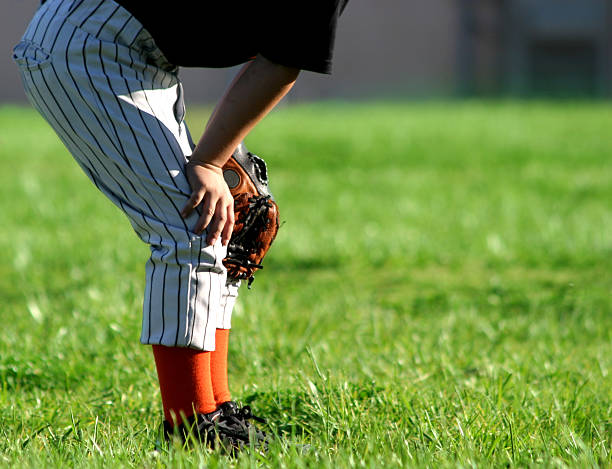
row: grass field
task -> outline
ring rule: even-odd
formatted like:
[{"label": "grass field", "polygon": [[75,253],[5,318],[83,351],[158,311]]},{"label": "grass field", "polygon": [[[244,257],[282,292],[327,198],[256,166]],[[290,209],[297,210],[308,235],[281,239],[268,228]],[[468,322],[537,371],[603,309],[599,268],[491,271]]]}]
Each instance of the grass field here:
[{"label": "grass field", "polygon": [[[0,232],[0,465],[8,467],[395,467],[612,467],[612,107],[608,104],[578,103],[411,103],[326,104],[286,107],[268,117],[246,142],[252,150],[267,158],[284,225],[251,291],[243,290],[235,315],[230,354],[232,395],[271,421],[268,430],[280,436],[266,457],[246,453],[234,462],[219,454],[158,446],[161,409],[151,351],[138,344],[146,248],[136,237],[122,215],[91,186],[49,128],[32,110],[0,108],[0,191],[2,199],[2,228]],[[207,113],[194,111],[188,116],[195,134],[202,128]],[[293,443],[311,443],[312,451],[301,455]]]}]

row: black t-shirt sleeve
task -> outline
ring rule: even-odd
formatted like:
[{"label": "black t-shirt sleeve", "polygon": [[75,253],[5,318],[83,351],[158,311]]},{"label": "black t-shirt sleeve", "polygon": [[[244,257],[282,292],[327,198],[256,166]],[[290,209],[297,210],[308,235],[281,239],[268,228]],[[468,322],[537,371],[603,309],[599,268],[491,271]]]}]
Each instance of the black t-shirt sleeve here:
[{"label": "black t-shirt sleeve", "polygon": [[199,0],[179,1],[168,10],[162,11],[154,3],[143,0],[116,0],[138,19],[152,36],[158,46],[170,62],[176,65],[190,67],[228,67],[247,61],[258,53],[273,62],[319,73],[331,73],[331,66],[337,20],[348,0],[311,0],[293,3],[280,0],[270,0],[259,2],[248,0],[219,1]]},{"label": "black t-shirt sleeve", "polygon": [[259,35],[258,50],[261,55],[273,62],[288,66],[320,73],[331,73],[332,59],[338,18],[346,3],[346,0],[314,0],[292,3],[282,2],[277,0],[264,4],[269,5],[267,11],[260,11],[260,23],[262,27],[252,33]]}]

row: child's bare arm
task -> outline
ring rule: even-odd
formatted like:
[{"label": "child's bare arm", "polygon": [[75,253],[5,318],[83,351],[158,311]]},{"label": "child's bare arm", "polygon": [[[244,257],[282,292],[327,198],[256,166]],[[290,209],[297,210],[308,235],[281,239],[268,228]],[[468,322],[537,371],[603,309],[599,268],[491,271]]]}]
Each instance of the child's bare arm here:
[{"label": "child's bare arm", "polygon": [[260,55],[244,66],[232,83],[214,111],[203,134],[196,147],[186,168],[187,176],[192,189],[192,195],[183,209],[183,215],[188,216],[198,204],[202,204],[202,215],[194,228],[195,233],[200,233],[211,223],[207,239],[208,244],[214,244],[220,235],[225,246],[229,241],[233,227],[233,199],[224,181],[221,168],[229,158],[236,147],[259,121],[283,98],[293,85],[299,73],[299,69],[273,63]]}]

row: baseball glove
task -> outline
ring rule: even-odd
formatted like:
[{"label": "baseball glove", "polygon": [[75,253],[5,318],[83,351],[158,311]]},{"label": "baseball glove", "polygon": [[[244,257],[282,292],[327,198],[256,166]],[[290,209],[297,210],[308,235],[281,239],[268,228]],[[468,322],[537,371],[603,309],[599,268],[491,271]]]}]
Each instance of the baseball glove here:
[{"label": "baseball glove", "polygon": [[249,289],[254,279],[254,274],[256,270],[263,268],[262,261],[275,238],[279,227],[279,220],[278,207],[268,187],[268,181],[267,168],[264,160],[248,151],[242,142],[234,152],[232,156],[223,167],[224,178],[234,199],[234,206],[235,222],[233,232],[228,246],[227,257],[223,260],[229,278],[237,280],[248,280]]}]

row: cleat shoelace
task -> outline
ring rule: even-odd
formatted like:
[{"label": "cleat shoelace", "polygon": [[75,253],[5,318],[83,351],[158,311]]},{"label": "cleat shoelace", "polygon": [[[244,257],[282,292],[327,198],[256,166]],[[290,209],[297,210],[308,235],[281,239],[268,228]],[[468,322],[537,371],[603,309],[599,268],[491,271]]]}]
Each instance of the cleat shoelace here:
[{"label": "cleat shoelace", "polygon": [[232,437],[237,438],[247,443],[251,440],[256,444],[266,446],[268,438],[265,432],[259,430],[256,426],[251,424],[248,420],[253,420],[265,424],[266,420],[253,414],[250,406],[238,407],[233,403],[227,406],[223,415],[220,420],[219,426],[224,432],[229,433]]}]

